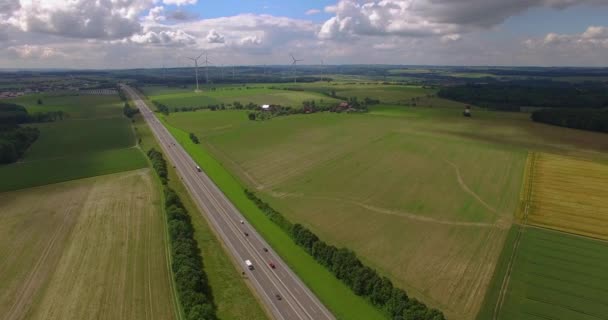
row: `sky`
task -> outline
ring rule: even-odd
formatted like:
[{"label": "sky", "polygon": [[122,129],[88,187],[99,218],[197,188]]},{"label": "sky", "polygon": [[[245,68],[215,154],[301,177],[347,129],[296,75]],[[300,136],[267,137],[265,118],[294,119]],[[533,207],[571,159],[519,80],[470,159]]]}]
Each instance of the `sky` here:
[{"label": "sky", "polygon": [[306,1],[268,0],[0,0],[0,68],[48,68],[103,69],[177,67],[191,66],[192,61],[185,59],[205,52],[213,65],[279,65],[291,63],[291,53],[305,64],[390,64],[417,65],[516,66],[608,66],[608,0],[310,0]]}]

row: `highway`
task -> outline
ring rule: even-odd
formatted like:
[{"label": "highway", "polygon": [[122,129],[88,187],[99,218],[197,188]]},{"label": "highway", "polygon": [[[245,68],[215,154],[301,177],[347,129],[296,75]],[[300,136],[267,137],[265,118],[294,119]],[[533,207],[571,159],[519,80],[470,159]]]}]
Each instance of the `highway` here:
[{"label": "highway", "polygon": [[[175,166],[176,170],[192,197],[223,242],[235,261],[246,275],[260,299],[275,319],[310,319],[319,320],[335,318],[329,311],[292,271],[245,219],[236,208],[203,171],[199,172],[195,162],[160,122],[142,99],[137,91],[127,86],[123,85],[124,90],[135,104],[152,130],[162,148],[169,163]],[[250,260],[254,267],[252,271],[245,266],[245,260]],[[274,264],[275,268],[270,267],[270,263]]]}]

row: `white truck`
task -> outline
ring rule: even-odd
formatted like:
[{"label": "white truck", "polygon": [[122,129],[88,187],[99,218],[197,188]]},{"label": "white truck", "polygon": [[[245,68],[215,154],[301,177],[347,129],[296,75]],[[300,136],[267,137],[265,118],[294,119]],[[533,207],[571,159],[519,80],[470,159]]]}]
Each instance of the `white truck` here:
[{"label": "white truck", "polygon": [[251,261],[249,260],[245,260],[245,263],[247,267],[249,270],[253,270],[254,268],[254,267]]}]

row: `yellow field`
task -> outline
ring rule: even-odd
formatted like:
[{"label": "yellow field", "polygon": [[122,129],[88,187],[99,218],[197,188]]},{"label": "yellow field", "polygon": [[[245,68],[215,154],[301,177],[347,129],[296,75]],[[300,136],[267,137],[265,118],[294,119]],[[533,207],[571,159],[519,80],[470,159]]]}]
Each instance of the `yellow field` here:
[{"label": "yellow field", "polygon": [[0,281],[0,319],[175,319],[175,312],[165,248],[165,232],[159,194],[149,169],[139,170],[4,193],[0,194]]},{"label": "yellow field", "polygon": [[535,225],[559,230],[571,233],[608,240],[608,165],[601,163],[544,153],[537,153],[533,165],[530,199],[531,203],[528,218],[528,223]]}]

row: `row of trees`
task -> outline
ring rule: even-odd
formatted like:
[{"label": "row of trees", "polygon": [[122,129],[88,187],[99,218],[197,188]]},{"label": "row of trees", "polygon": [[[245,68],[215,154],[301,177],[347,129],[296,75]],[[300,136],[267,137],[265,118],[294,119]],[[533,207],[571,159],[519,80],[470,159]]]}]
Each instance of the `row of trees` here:
[{"label": "row of trees", "polygon": [[128,102],[125,101],[124,104],[123,109],[123,113],[126,117],[131,118],[136,114],[140,113],[139,112],[139,109],[131,107]]},{"label": "row of trees", "polygon": [[608,92],[604,85],[596,83],[584,83],[576,84],[540,81],[513,81],[513,82],[493,84],[475,84],[445,87],[438,92],[439,97],[450,99],[479,106],[507,110],[519,111],[520,107],[579,108],[599,108],[608,107]]},{"label": "row of trees", "polygon": [[166,184],[168,180],[168,175],[167,164],[161,152],[157,151],[155,148],[151,148],[147,153],[148,156],[152,163],[153,168],[154,168],[163,184]]},{"label": "row of trees", "polygon": [[549,109],[543,109],[535,111],[531,114],[531,118],[533,121],[566,127],[593,131],[608,132],[608,109],[577,109],[551,108]]},{"label": "row of trees", "polygon": [[18,127],[0,126],[0,164],[4,164],[16,162],[39,136],[39,131],[37,128],[27,127]]},{"label": "row of trees", "polygon": [[153,148],[148,151],[148,156],[151,160],[154,168],[164,185],[165,209],[167,216],[172,262],[171,266],[180,302],[187,320],[212,320],[217,319],[211,289],[203,269],[203,261],[200,251],[194,238],[194,231],[189,214],[176,192],[167,186],[167,172],[166,161],[161,153]]},{"label": "row of trees", "polygon": [[444,316],[440,311],[427,307],[424,303],[409,297],[404,290],[394,287],[392,283],[388,278],[380,276],[375,270],[363,264],[355,253],[345,248],[339,248],[327,244],[321,240],[312,232],[300,224],[292,224],[281,214],[260,199],[251,191],[245,189],[245,194],[274,222],[289,234],[296,244],[302,247],[317,261],[324,266],[358,295],[365,297],[374,305],[388,314],[391,319],[410,320],[445,320]]},{"label": "row of trees", "polygon": [[26,108],[20,105],[9,103],[0,103],[0,125],[9,125],[13,126],[18,124],[31,123],[50,122],[58,120],[63,120],[67,115],[66,113],[60,110],[56,111],[41,112],[37,112],[30,114],[26,109]]},{"label": "row of trees", "polygon": [[180,301],[187,320],[208,320],[217,319],[211,289],[208,283],[207,277],[203,269],[203,260],[196,242],[194,238],[194,230],[188,213],[175,191],[165,186],[165,204],[168,222],[172,259],[172,269]]},{"label": "row of trees", "polygon": [[193,143],[197,144],[201,143],[200,142],[198,138],[194,133],[190,133],[189,136],[189,137]]},{"label": "row of trees", "polygon": [[166,115],[168,115],[170,111],[169,107],[163,104],[156,101],[152,101],[152,102],[155,106],[157,110],[158,111],[163,114]]}]

